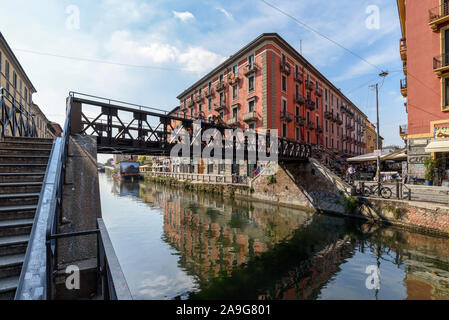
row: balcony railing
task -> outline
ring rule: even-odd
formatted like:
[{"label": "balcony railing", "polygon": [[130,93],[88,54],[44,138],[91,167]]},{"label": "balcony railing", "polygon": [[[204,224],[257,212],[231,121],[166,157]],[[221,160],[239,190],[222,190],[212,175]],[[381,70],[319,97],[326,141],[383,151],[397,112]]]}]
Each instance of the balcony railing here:
[{"label": "balcony railing", "polygon": [[315,96],[321,97],[322,95],[322,89],[320,88],[316,88],[315,94],[317,95]]},{"label": "balcony railing", "polygon": [[237,74],[232,73],[228,78],[228,82],[231,86],[235,84],[239,83],[240,79]]},{"label": "balcony railing", "polygon": [[299,105],[303,105],[305,104],[305,100],[303,96],[299,93],[296,93],[294,97],[294,103],[301,104]]},{"label": "balcony railing", "polygon": [[250,112],[249,112],[245,114],[243,114],[243,118],[242,118],[244,122],[249,122],[258,120],[257,119],[257,113],[254,111]]},{"label": "balcony railing", "polygon": [[257,66],[254,64],[250,65],[248,65],[246,66],[246,70],[244,74],[247,78],[248,77],[253,74],[257,72]]},{"label": "balcony railing", "polygon": [[324,118],[330,120],[334,119],[333,118],[333,113],[326,111],[324,113]]},{"label": "balcony railing", "polygon": [[405,99],[407,96],[407,79],[402,79],[400,80],[401,92],[402,95]]},{"label": "balcony railing", "polygon": [[305,124],[305,119],[302,117],[298,115],[296,116],[295,117],[295,124],[300,126],[304,126]]},{"label": "balcony railing", "polygon": [[195,104],[194,100],[190,99],[192,100],[189,100],[188,104],[187,102],[187,107],[193,107]]},{"label": "balcony railing", "polygon": [[205,97],[208,98],[213,96],[213,89],[211,88],[209,89],[207,89],[204,94]]},{"label": "balcony railing", "polygon": [[408,125],[401,125],[399,128],[400,135],[401,137],[404,136],[408,135]]},{"label": "balcony railing", "polygon": [[440,26],[447,21],[449,21],[449,5],[446,1],[445,3],[437,7],[433,8],[429,10],[429,24],[432,30],[433,31],[437,31]]},{"label": "balcony railing", "polygon": [[309,80],[306,80],[305,87],[306,85],[306,89],[311,90],[313,90],[314,86],[313,82]]},{"label": "balcony railing", "polygon": [[219,104],[214,105],[214,110],[216,111],[220,111],[226,108],[227,107],[226,102],[227,101],[221,101],[223,102],[219,102]]},{"label": "balcony railing", "polygon": [[292,114],[285,111],[281,111],[281,115],[280,117],[281,121],[284,121],[289,122],[293,121],[293,116]]},{"label": "balcony railing", "polygon": [[322,133],[323,131],[323,127],[319,125],[317,125],[316,128],[317,132]]},{"label": "balcony railing", "polygon": [[301,85],[303,82],[303,73],[301,72],[295,72],[294,76],[294,80],[300,83]]},{"label": "balcony railing", "polygon": [[313,122],[310,121],[306,123],[306,128],[309,130],[314,130],[315,128],[315,126]]},{"label": "balcony railing", "polygon": [[223,91],[225,89],[225,85],[224,81],[220,81],[216,86],[216,91],[219,92]]},{"label": "balcony railing", "polygon": [[315,102],[311,101],[312,100],[307,100],[306,103],[306,108],[310,110],[311,111],[315,110]]},{"label": "balcony railing", "polygon": [[203,97],[199,94],[195,96],[194,101],[197,103],[201,103],[203,99]]},{"label": "balcony railing", "polygon": [[286,62],[281,62],[280,67],[281,73],[283,73],[287,75],[287,76],[290,75],[291,71],[291,69],[290,65]]},{"label": "balcony railing", "polygon": [[445,72],[449,71],[449,54],[447,53],[440,55],[433,58],[433,68],[435,73],[439,76],[440,76]]},{"label": "balcony railing", "polygon": [[407,59],[407,50],[406,39],[404,38],[403,37],[400,41],[400,52],[402,61],[406,61]]},{"label": "balcony railing", "polygon": [[239,122],[237,117],[232,117],[234,118],[229,118],[231,119],[227,120],[226,124],[227,122],[227,125],[231,126],[235,126],[238,125]]}]

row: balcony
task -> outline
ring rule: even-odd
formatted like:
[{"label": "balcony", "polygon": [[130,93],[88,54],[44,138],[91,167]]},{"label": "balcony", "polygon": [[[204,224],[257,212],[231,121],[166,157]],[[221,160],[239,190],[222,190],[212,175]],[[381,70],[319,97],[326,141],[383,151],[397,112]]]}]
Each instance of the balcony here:
[{"label": "balcony", "polygon": [[292,114],[285,111],[281,111],[281,112],[280,120],[283,121],[288,122],[292,122],[293,120],[293,116]]},{"label": "balcony", "polygon": [[234,127],[238,125],[239,123],[238,118],[236,117],[232,117],[234,118],[229,118],[231,119],[227,120],[226,124],[229,126]]},{"label": "balcony", "polygon": [[253,112],[249,112],[245,114],[243,114],[243,121],[245,122],[249,122],[256,121],[258,119],[257,114],[255,111],[251,111]]},{"label": "balcony", "polygon": [[313,130],[315,129],[315,125],[310,121],[306,123],[306,128],[309,130]]},{"label": "balcony", "polygon": [[406,39],[404,38],[403,37],[400,41],[400,53],[402,61],[404,61],[404,63],[407,59],[407,50]]},{"label": "balcony", "polygon": [[333,120],[333,113],[326,111],[324,113],[324,118],[328,120]]},{"label": "balcony", "polygon": [[227,106],[225,101],[220,102],[218,105],[214,105],[214,110],[218,112],[226,108]]},{"label": "balcony", "polygon": [[303,117],[299,116],[295,116],[295,124],[300,126],[304,126],[305,124],[305,119]]},{"label": "balcony", "polygon": [[224,81],[220,81],[216,86],[216,91],[219,92],[223,91],[225,89],[225,85]]},{"label": "balcony", "polygon": [[287,75],[287,76],[290,75],[291,71],[291,69],[290,65],[286,62],[281,62],[280,67],[281,73],[283,73]]},{"label": "balcony", "polygon": [[404,61],[403,64],[403,72],[406,77],[407,75],[407,61]]},{"label": "balcony", "polygon": [[338,114],[335,119],[335,121],[338,125],[342,125],[343,124],[343,120],[342,119]]},{"label": "balcony", "polygon": [[313,90],[314,86],[313,82],[309,80],[306,80],[305,87],[306,85],[306,89],[311,90]]},{"label": "balcony", "polygon": [[299,83],[302,84],[303,82],[303,73],[299,72],[295,72],[294,76],[294,80]]},{"label": "balcony", "polygon": [[438,31],[441,25],[449,21],[449,5],[448,3],[444,3],[443,5],[433,8],[429,10],[429,26],[431,27],[432,31]]},{"label": "balcony", "polygon": [[294,97],[294,103],[296,104],[303,105],[305,104],[305,100],[303,96],[299,93],[296,93]]},{"label": "balcony", "polygon": [[315,102],[311,101],[312,100],[307,100],[306,103],[306,105],[305,105],[307,109],[311,111],[315,110]]},{"label": "balcony", "polygon": [[318,88],[316,88],[315,94],[317,95],[315,96],[321,97],[322,95],[322,89]]},{"label": "balcony", "polygon": [[401,125],[399,128],[399,132],[402,139],[406,138],[408,134],[408,125]]},{"label": "balcony", "polygon": [[194,100],[191,99],[187,104],[187,108],[193,107],[195,104]]},{"label": "balcony", "polygon": [[213,96],[213,89],[211,88],[212,89],[207,89],[204,94],[205,97],[208,98]]},{"label": "balcony", "polygon": [[195,96],[194,101],[197,103],[201,103],[203,101],[203,97],[199,94]]},{"label": "balcony", "polygon": [[316,129],[318,133],[323,133],[323,127],[319,125],[318,126],[317,124]]},{"label": "balcony", "polygon": [[407,79],[401,79],[400,83],[401,89],[401,93],[404,98],[408,97],[407,96]]},{"label": "balcony", "polygon": [[247,77],[251,76],[251,75],[256,73],[257,71],[257,67],[254,63],[253,65],[247,65],[246,68],[244,75]]},{"label": "balcony", "polygon": [[234,73],[230,73],[232,74],[228,77],[228,81],[229,85],[233,86],[234,84],[238,84],[240,80],[240,79],[237,74],[236,76]]},{"label": "balcony", "polygon": [[439,77],[440,77],[445,73],[449,71],[449,54],[442,54],[442,55],[434,57],[433,62],[433,67],[435,74]]}]

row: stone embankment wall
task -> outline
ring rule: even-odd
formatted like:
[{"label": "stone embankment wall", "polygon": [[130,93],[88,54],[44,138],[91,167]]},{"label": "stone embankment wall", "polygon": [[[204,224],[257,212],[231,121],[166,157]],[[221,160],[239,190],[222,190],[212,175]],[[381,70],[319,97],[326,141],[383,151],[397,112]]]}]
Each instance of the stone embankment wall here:
[{"label": "stone embankment wall", "polygon": [[449,235],[449,207],[436,204],[396,200],[357,198],[350,197],[350,186],[343,181],[318,162],[312,159],[309,163],[302,163],[282,165],[275,165],[271,170],[253,180],[251,186],[252,198],[259,200],[267,201],[287,206],[294,206],[311,209],[316,211],[366,219],[373,221],[408,227],[427,232]]}]

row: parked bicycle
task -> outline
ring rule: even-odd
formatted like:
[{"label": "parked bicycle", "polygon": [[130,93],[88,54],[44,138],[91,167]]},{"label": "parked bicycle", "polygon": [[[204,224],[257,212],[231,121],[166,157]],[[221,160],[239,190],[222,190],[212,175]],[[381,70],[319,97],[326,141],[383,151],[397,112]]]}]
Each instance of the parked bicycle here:
[{"label": "parked bicycle", "polygon": [[377,195],[379,194],[379,187],[380,189],[380,194],[382,198],[386,199],[390,199],[392,196],[392,190],[388,187],[383,186],[380,184],[376,184],[371,186],[367,186],[365,185],[363,190],[362,191],[363,196],[366,197]]}]

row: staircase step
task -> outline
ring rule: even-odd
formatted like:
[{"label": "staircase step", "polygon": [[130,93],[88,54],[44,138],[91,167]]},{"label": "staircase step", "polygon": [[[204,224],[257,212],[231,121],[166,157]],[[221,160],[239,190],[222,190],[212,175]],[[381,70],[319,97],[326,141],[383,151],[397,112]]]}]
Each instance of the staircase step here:
[{"label": "staircase step", "polygon": [[25,256],[25,253],[19,253],[21,254],[16,254],[10,255],[0,256],[0,279],[15,276],[19,276],[21,271]]},{"label": "staircase step", "polygon": [[40,192],[42,188],[43,182],[15,182],[11,183],[0,183],[0,194],[15,193],[40,193]]},{"label": "staircase step", "polygon": [[51,151],[51,149],[39,148],[29,148],[9,147],[0,147],[0,155],[23,155],[21,154],[28,155],[50,155]]},{"label": "staircase step", "polygon": [[5,163],[5,164],[9,163],[20,164],[47,164],[48,162],[49,155],[0,155],[0,163]]},{"label": "staircase step", "polygon": [[37,205],[19,205],[21,206],[0,207],[0,221],[12,220],[19,219],[33,219],[37,208]]},{"label": "staircase step", "polygon": [[0,221],[0,237],[16,236],[30,234],[33,225],[34,219],[19,219],[15,220],[10,220]]},{"label": "staircase step", "polygon": [[0,207],[4,206],[25,205],[37,205],[39,198],[40,193],[18,193],[14,194],[0,194]]},{"label": "staircase step", "polygon": [[53,143],[54,138],[44,138],[26,137],[19,137],[5,136],[4,139],[5,142],[38,142]]},{"label": "staircase step", "polygon": [[47,167],[47,164],[36,164],[14,163],[0,163],[0,172],[5,173],[11,173],[26,172],[30,173],[31,172],[35,173],[36,172],[45,172]]},{"label": "staircase step", "polygon": [[6,183],[27,182],[42,182],[45,176],[45,170],[44,170],[40,172],[10,172],[8,173],[0,172],[0,183]]},{"label": "staircase step", "polygon": [[11,277],[0,279],[0,300],[10,300],[14,298],[15,292],[17,288],[19,280],[19,276],[13,276],[15,277]]},{"label": "staircase step", "polygon": [[8,255],[18,254],[25,253],[27,248],[30,235],[19,235],[17,236],[13,236],[1,237],[0,240],[0,257]]},{"label": "staircase step", "polygon": [[53,143],[43,142],[24,142],[16,141],[6,142],[2,141],[4,142],[0,142],[0,147],[7,147],[14,148],[12,147],[23,148],[34,148],[47,149],[51,150],[53,145]]}]

